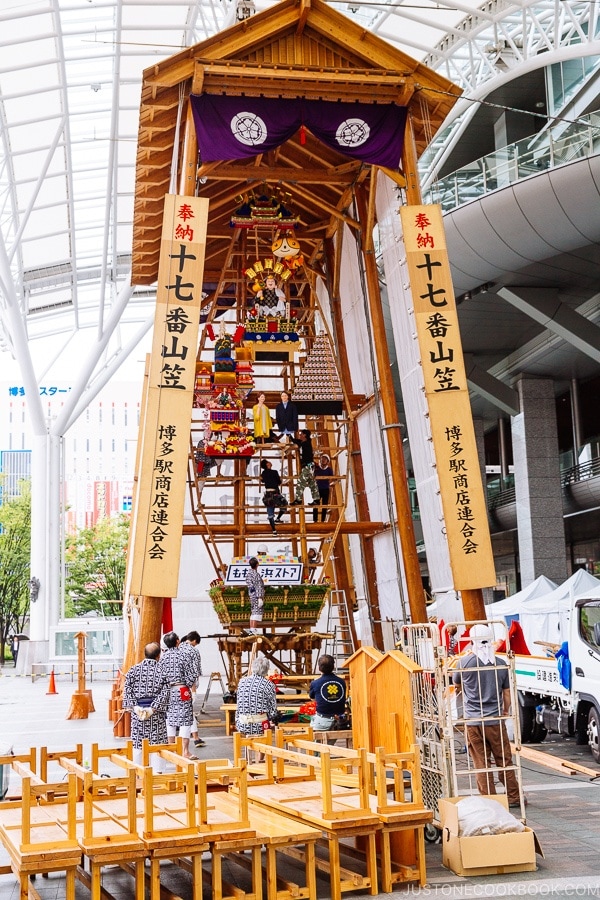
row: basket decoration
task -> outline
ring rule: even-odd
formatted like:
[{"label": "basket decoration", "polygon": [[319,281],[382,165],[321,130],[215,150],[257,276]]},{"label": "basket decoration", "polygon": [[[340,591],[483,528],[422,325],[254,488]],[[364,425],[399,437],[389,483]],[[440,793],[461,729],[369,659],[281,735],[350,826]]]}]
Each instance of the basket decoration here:
[{"label": "basket decoration", "polygon": [[[211,440],[206,443],[205,451],[207,455],[219,457],[251,456],[255,453],[255,448],[252,440],[243,433],[246,429],[240,426],[231,426],[230,433],[226,438],[220,437],[211,437]],[[216,435],[227,430],[225,429],[219,429],[219,432],[215,432]],[[239,431],[240,433],[233,433]]]},{"label": "basket decoration", "polygon": [[[287,625],[293,624],[314,625],[318,620],[331,588],[331,584],[311,584],[305,583],[300,585],[273,587],[266,585],[262,619],[263,623]],[[215,610],[221,623],[225,625],[244,625],[250,622],[250,604],[246,586],[231,586],[218,582],[212,584],[208,592]]]}]

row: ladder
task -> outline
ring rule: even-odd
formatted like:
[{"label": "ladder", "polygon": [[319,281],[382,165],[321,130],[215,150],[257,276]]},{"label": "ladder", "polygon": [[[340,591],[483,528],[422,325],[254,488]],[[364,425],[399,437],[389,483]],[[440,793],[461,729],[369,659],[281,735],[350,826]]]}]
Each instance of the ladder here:
[{"label": "ladder", "polygon": [[327,636],[323,653],[329,654],[334,657],[336,672],[340,667],[340,660],[344,661],[353,654],[356,649],[349,621],[347,598],[344,590],[331,590],[330,595],[328,609],[326,630]]},{"label": "ladder", "polygon": [[221,687],[222,692],[224,697],[227,692],[222,676],[220,672],[211,672],[203,700],[197,715],[205,714],[204,709],[209,697],[213,683],[218,681]]}]

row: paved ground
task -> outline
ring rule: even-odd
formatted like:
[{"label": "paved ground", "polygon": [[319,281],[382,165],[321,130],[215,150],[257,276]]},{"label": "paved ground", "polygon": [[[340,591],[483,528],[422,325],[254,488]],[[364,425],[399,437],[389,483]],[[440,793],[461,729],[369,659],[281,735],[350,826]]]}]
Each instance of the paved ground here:
[{"label": "paved ground", "polygon": [[[535,830],[546,858],[539,858],[537,872],[470,878],[461,878],[441,866],[441,843],[427,844],[428,886],[396,888],[396,893],[459,898],[506,896],[600,897],[600,767],[594,766],[587,747],[578,747],[571,739],[555,738],[538,747],[553,755],[569,759],[598,770],[598,781],[555,773],[523,760],[523,779],[528,800],[527,823]],[[98,680],[91,685],[96,711],[86,720],[66,720],[66,716],[76,684],[63,675],[56,678],[57,694],[48,695],[48,679],[15,678],[8,666],[0,677],[0,743],[10,744],[16,753],[45,744],[50,749],[68,749],[83,742],[85,756],[92,741],[113,747],[123,742],[113,736],[112,724],[108,719],[108,701],[112,684]],[[214,757],[232,756],[232,739],[225,737],[223,725],[207,724],[200,731],[207,744],[198,754]],[[105,877],[104,885],[118,900],[132,900],[131,881],[117,870],[110,870]],[[164,870],[164,881],[172,894],[186,900],[192,896],[188,876],[170,867]],[[35,881],[41,900],[63,900],[65,887],[59,877]],[[0,876],[0,900],[18,900],[19,893],[12,875]],[[215,691],[210,694],[205,721],[221,719],[219,694]],[[328,883],[319,879],[319,899],[328,897]],[[77,898],[89,896],[87,891],[78,883]],[[208,679],[202,679],[198,697],[203,697]]]}]

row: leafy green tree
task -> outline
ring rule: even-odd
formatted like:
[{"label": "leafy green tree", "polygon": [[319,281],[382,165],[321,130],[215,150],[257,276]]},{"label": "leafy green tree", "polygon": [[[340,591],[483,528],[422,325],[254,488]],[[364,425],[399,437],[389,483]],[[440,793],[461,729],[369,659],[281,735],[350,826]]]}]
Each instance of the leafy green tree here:
[{"label": "leafy green tree", "polygon": [[126,565],[126,549],[129,537],[129,517],[124,514],[118,517],[101,519],[94,527],[82,529],[73,536],[67,537],[66,548],[65,611],[66,617],[73,617],[94,611],[101,612],[106,615],[117,615],[121,614]]},{"label": "leafy green tree", "polygon": [[28,582],[30,575],[31,486],[29,481],[23,481],[19,483],[20,495],[12,499],[5,500],[0,507],[0,660],[4,660],[5,647],[9,634],[22,632],[29,612],[30,599]]}]

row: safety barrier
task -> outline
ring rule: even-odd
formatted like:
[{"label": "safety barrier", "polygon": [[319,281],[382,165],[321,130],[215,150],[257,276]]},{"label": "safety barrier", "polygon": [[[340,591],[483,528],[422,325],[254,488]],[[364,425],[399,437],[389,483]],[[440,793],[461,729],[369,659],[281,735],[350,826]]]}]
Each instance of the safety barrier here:
[{"label": "safety barrier", "polygon": [[[32,682],[41,677],[48,677],[53,670],[55,677],[62,676],[66,676],[70,678],[71,682],[77,681],[78,674],[77,663],[69,664],[62,663],[58,666],[54,663],[33,663],[31,669],[31,676],[27,675],[13,675],[8,677],[31,677]],[[85,672],[86,681],[93,682],[95,677],[98,680],[113,681],[116,677],[121,668],[115,663],[111,664],[105,662],[97,664],[87,663]],[[99,678],[100,675],[106,675],[106,678]]]}]

